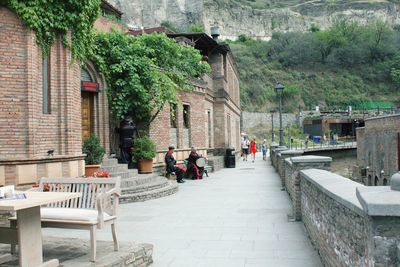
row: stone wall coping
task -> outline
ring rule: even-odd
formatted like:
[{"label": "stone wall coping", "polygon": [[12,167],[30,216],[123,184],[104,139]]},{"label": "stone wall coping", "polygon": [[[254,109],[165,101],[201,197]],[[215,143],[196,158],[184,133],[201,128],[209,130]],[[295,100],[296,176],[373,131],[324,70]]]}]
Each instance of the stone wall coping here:
[{"label": "stone wall coping", "polygon": [[386,118],[395,117],[399,117],[400,115],[400,114],[392,114],[388,115],[382,115],[370,118],[365,119],[365,121],[380,120],[378,119]]},{"label": "stone wall coping", "polygon": [[272,150],[275,152],[278,152],[286,150],[288,150],[288,148],[278,147]]},{"label": "stone wall coping", "polygon": [[304,163],[311,162],[309,163],[320,162],[332,162],[332,158],[330,157],[322,156],[308,155],[304,155],[306,156],[291,157],[290,159],[292,163]]},{"label": "stone wall coping", "polygon": [[391,190],[390,186],[379,186],[367,187],[363,187],[357,187],[356,191],[357,197],[366,213],[371,216],[400,216],[400,191]]},{"label": "stone wall coping", "polygon": [[310,182],[314,185],[325,194],[327,195],[337,202],[343,205],[349,209],[355,212],[361,216],[365,216],[366,214],[356,195],[356,188],[363,187],[363,185],[341,176],[324,170],[316,169],[309,169],[300,171],[301,179],[305,179]]},{"label": "stone wall coping", "polygon": [[285,150],[283,151],[282,151],[278,154],[285,155],[302,155],[304,152],[304,150]]}]

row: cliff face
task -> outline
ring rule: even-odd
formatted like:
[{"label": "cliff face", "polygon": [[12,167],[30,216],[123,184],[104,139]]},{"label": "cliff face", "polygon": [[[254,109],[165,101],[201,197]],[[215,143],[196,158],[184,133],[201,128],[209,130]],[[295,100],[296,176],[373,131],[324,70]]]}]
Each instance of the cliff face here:
[{"label": "cliff face", "polygon": [[109,2],[125,13],[123,17],[130,25],[149,27],[159,26],[161,21],[169,21],[183,28],[191,24],[204,24],[207,33],[214,24],[219,24],[222,39],[235,39],[241,34],[261,39],[269,39],[273,32],[302,31],[308,31],[313,24],[323,29],[329,27],[335,17],[341,18],[345,17],[365,23],[379,18],[387,22],[391,25],[400,25],[399,5],[385,0],[345,1],[310,1],[294,5],[287,5],[281,8],[259,9],[252,8],[248,3],[256,1],[236,0],[110,0]]},{"label": "cliff face", "polygon": [[108,0],[108,2],[112,4],[124,13],[123,16],[123,20],[133,27],[139,28],[142,26],[145,28],[155,27],[160,26],[161,21],[168,21],[173,23],[180,27],[184,28],[192,24],[203,24],[203,0]]}]

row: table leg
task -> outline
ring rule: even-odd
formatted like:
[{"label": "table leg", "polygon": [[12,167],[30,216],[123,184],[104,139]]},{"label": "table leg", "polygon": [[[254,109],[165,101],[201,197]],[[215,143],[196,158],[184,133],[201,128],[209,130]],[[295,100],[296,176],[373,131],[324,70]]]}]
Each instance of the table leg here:
[{"label": "table leg", "polygon": [[20,266],[35,267],[39,266],[43,263],[42,242],[42,236],[40,216],[40,206],[19,210],[17,212],[18,238],[19,252],[19,256]]},{"label": "table leg", "polygon": [[19,254],[19,258],[20,266],[27,267],[49,267],[58,266],[59,264],[58,260],[53,260],[43,263],[42,239],[42,235],[40,215],[40,206],[19,210],[17,212],[18,238]]}]

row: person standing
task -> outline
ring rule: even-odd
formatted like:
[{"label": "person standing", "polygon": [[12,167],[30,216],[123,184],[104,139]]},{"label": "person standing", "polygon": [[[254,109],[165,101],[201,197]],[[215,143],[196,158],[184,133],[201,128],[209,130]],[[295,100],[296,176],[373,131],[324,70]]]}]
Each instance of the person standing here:
[{"label": "person standing", "polygon": [[262,150],[263,160],[266,160],[267,150],[266,138],[265,140],[264,138],[262,145]]},{"label": "person standing", "polygon": [[249,153],[249,145],[250,143],[247,137],[248,136],[244,136],[244,138],[242,142],[242,147],[243,157],[243,161],[247,161],[247,157]]},{"label": "person standing", "polygon": [[165,156],[166,169],[167,173],[172,174],[176,174],[178,184],[179,183],[184,183],[183,176],[185,174],[186,170],[187,169],[180,165],[176,165],[176,161],[173,156],[174,151],[175,147],[171,145],[171,146],[168,147],[168,150]]},{"label": "person standing", "polygon": [[253,163],[255,160],[255,154],[257,151],[257,146],[255,136],[250,143],[250,150],[252,161]]}]

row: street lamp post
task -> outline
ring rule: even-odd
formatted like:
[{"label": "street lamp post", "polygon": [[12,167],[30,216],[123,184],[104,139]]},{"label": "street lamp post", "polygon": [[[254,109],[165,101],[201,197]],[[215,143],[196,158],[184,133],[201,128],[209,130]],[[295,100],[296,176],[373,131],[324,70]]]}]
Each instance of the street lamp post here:
[{"label": "street lamp post", "polygon": [[279,146],[284,146],[284,139],[282,123],[282,94],[284,87],[280,82],[277,82],[275,85],[275,89],[277,94],[279,97],[279,111],[280,127],[279,132],[280,136],[279,142]]},{"label": "street lamp post", "polygon": [[274,111],[271,111],[271,115],[272,129],[272,143],[275,143],[275,139],[274,126]]}]

